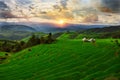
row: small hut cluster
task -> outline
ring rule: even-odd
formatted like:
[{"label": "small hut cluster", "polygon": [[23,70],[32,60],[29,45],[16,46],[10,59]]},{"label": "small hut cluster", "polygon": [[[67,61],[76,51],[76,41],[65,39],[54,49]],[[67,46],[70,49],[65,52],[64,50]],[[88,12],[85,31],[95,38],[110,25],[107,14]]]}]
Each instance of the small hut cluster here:
[{"label": "small hut cluster", "polygon": [[93,38],[88,39],[85,37],[81,40],[84,42],[90,42],[95,43],[97,41]]}]

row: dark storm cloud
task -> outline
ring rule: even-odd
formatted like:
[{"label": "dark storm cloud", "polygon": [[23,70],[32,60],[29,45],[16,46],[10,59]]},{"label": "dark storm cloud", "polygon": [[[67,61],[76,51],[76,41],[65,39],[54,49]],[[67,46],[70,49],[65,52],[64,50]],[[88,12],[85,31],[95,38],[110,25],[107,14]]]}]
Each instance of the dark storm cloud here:
[{"label": "dark storm cloud", "polygon": [[120,12],[120,0],[101,0],[101,4],[99,8],[101,11],[106,12],[118,12],[116,13]]},{"label": "dark storm cloud", "polygon": [[2,9],[3,8],[4,9],[9,7],[4,3],[5,2],[0,1],[0,9]]},{"label": "dark storm cloud", "polygon": [[18,18],[15,16],[10,12],[3,12],[1,13],[0,14],[0,18],[5,18],[3,19],[8,18]]},{"label": "dark storm cloud", "polygon": [[4,2],[0,1],[0,18],[15,18],[14,14],[13,16],[9,8]]}]

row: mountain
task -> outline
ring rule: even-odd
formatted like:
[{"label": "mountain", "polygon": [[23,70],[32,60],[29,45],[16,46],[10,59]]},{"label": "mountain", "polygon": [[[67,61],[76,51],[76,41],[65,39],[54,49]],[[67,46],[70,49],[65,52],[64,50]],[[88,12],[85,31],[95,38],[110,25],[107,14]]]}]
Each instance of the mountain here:
[{"label": "mountain", "polygon": [[[29,26],[29,28],[31,28],[38,32],[46,32],[44,33],[52,32],[56,32],[71,31],[80,31],[93,28],[102,28],[107,26],[103,25],[89,25],[75,24],[69,24],[61,25],[50,23],[44,23],[30,22],[15,22],[17,23],[13,22],[0,22],[0,26],[1,26],[5,25],[3,26],[8,25],[6,26],[10,25],[9,26],[13,25],[13,27],[17,27],[18,29],[18,26]],[[23,29],[22,29],[23,31],[25,30]]]},{"label": "mountain", "polygon": [[120,25],[116,26],[112,26],[100,28],[95,28],[86,30],[85,32],[89,32],[88,33],[90,32],[95,33],[105,33],[106,31],[106,33],[110,32],[108,33],[120,31]]},{"label": "mountain", "polygon": [[27,37],[32,35],[33,33],[33,32],[37,31],[33,28],[28,26],[22,25],[11,25],[7,23],[6,25],[0,24],[1,25],[0,28],[0,39],[11,40],[20,40]]},{"label": "mountain", "polygon": [[68,31],[73,31],[84,30],[92,28],[94,28],[99,27],[97,28],[101,27],[105,27],[102,25],[88,25],[74,24],[67,24],[64,26],[57,25],[49,23],[43,23],[39,24],[36,26],[33,27],[38,31],[43,32],[60,32],[70,30]]},{"label": "mountain", "polygon": [[[97,38],[116,38],[114,39],[120,38],[120,26],[119,25],[117,26],[112,26],[100,28],[95,28],[82,31],[78,31],[78,34],[84,34],[83,38],[84,37],[85,37],[92,38],[90,37]],[[75,33],[75,35],[76,35],[76,34]],[[74,35],[73,34],[73,36],[74,36]]]},{"label": "mountain", "polygon": [[[19,25],[17,24],[22,25],[24,25],[29,26],[35,29],[36,31],[41,32],[46,32],[44,33],[49,32],[58,32],[69,31],[67,30],[72,31],[76,31],[89,29],[94,28],[98,28],[105,27],[105,25],[88,25],[74,24],[66,24],[62,26],[62,25],[55,24],[51,23],[44,23],[30,22],[20,22],[18,23],[8,23],[10,24]],[[2,23],[5,24],[7,23]]]},{"label": "mountain", "polygon": [[37,31],[33,28],[28,26],[22,25],[3,25],[1,26],[0,27],[0,31],[23,31],[34,32]]}]

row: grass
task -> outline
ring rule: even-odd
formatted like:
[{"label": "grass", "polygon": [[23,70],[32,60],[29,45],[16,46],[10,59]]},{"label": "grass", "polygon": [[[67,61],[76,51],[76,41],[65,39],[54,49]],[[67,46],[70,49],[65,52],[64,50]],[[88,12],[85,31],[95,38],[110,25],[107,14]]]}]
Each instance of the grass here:
[{"label": "grass", "polygon": [[0,56],[3,56],[4,57],[6,53],[4,52],[0,52]]},{"label": "grass", "polygon": [[[84,43],[80,40],[82,39],[71,39],[73,40],[67,39],[69,35],[70,34],[62,34],[58,39],[58,41],[52,44],[40,45],[35,46],[30,48],[32,50],[30,51],[27,49],[24,50],[13,55],[9,58],[6,60],[4,64],[0,64],[0,80],[103,80],[108,77],[110,77],[112,76],[120,79],[120,49],[109,40],[111,39],[98,39],[96,45],[95,45],[91,43]],[[118,55],[115,54],[118,53]]]}]

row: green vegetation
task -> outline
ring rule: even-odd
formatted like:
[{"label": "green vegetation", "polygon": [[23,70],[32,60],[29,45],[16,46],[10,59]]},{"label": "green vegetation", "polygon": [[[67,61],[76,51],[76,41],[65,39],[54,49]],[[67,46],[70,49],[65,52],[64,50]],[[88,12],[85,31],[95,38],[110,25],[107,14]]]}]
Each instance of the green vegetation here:
[{"label": "green vegetation", "polygon": [[0,56],[5,56],[6,53],[4,52],[0,52]]},{"label": "green vegetation", "polygon": [[119,41],[118,40],[115,44],[114,39],[98,39],[96,40],[96,44],[88,43],[90,42],[86,43],[83,42],[78,34],[79,38],[69,39],[72,33],[63,33],[60,37],[56,38],[58,39],[55,43],[51,44],[43,44],[28,48],[19,52],[18,52],[7,59],[5,60],[3,64],[0,64],[0,80],[119,80],[120,78],[120,48],[118,45]]},{"label": "green vegetation", "polygon": [[20,40],[27,37],[31,36],[33,33],[32,32],[18,31],[9,31],[5,32],[7,31],[3,31],[1,32],[0,30],[0,39],[7,40]]},{"label": "green vegetation", "polygon": [[85,33],[83,34],[89,37],[100,38],[104,39],[102,38],[106,39],[104,38],[120,38],[120,26],[111,26],[111,27],[97,28],[90,29],[83,31],[78,31],[78,33],[83,33],[81,34]]},{"label": "green vegetation", "polygon": [[0,45],[0,51],[5,52],[17,52],[29,47],[30,47],[40,44],[49,44],[53,42],[54,41],[56,41],[52,38],[52,34],[50,33],[48,33],[50,34],[45,37],[43,37],[39,38],[38,36],[34,35],[31,36],[27,41],[28,42],[20,41],[13,41],[5,40],[1,40]]}]

